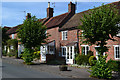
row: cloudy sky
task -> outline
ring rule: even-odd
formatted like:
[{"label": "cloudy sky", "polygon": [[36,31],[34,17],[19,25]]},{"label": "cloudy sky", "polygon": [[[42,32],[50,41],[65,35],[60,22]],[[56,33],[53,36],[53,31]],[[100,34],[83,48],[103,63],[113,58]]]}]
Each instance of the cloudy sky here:
[{"label": "cloudy sky", "polygon": [[[48,7],[48,3],[46,2],[2,2],[2,26],[6,26],[13,27],[17,25],[22,24],[23,20],[24,20],[27,13],[31,13],[31,15],[35,15],[38,18],[43,18],[47,16],[46,8]],[[100,6],[103,3],[107,4],[108,3],[112,3],[110,2],[78,2],[77,4],[77,8],[76,13],[78,13],[82,11],[89,10],[87,9],[92,9],[95,5],[96,7]],[[52,15],[56,16],[64,13],[68,11],[68,6],[69,2],[55,2],[55,6],[54,8],[54,4],[52,4],[54,2],[51,2],[51,8],[52,6],[54,9],[54,14]]]}]

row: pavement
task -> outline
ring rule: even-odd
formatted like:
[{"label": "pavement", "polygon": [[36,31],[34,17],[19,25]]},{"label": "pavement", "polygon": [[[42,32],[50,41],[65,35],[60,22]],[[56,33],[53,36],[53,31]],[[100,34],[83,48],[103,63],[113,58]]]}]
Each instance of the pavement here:
[{"label": "pavement", "polygon": [[60,71],[59,69],[59,65],[49,65],[42,63],[38,63],[34,65],[26,65],[22,63],[25,62],[21,59],[17,59],[8,57],[3,57],[2,61],[4,61],[10,64],[20,65],[29,69],[37,70],[37,71],[50,73],[50,74],[54,75],[58,75],[68,78],[91,78],[89,77],[90,73],[86,70],[90,70],[88,69],[81,68],[71,67],[69,65],[68,70],[69,71]]}]

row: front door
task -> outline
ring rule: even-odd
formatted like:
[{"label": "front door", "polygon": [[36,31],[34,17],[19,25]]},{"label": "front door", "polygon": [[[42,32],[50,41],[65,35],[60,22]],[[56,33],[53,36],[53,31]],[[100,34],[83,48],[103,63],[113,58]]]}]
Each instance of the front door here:
[{"label": "front door", "polygon": [[41,52],[40,50],[41,56],[41,61],[46,61],[47,48],[47,46],[41,46],[40,48]]},{"label": "front door", "polygon": [[73,64],[74,54],[74,46],[70,46],[72,47],[67,47],[66,54],[66,64]]}]

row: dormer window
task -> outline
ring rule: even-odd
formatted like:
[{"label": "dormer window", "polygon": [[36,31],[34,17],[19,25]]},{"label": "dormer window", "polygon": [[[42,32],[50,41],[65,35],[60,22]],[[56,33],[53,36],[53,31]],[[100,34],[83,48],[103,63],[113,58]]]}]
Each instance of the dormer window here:
[{"label": "dormer window", "polygon": [[12,34],[12,39],[14,39],[14,34]]},{"label": "dormer window", "polygon": [[67,31],[62,31],[62,40],[67,40]]}]

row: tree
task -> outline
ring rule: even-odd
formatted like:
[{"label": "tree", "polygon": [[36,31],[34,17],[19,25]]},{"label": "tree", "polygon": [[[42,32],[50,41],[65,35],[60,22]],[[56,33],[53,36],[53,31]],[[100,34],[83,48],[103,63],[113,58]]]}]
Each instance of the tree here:
[{"label": "tree", "polygon": [[8,34],[6,34],[6,33],[8,29],[9,28],[4,28],[3,26],[2,31],[2,45],[4,48],[4,45],[7,45],[7,42],[10,38]]},{"label": "tree", "polygon": [[[104,3],[101,7],[95,8],[89,11],[88,13],[84,14],[82,19],[79,19],[82,21],[82,25],[78,27],[80,28],[78,29],[84,30],[80,33],[84,35],[83,36],[81,39],[82,39],[82,43],[87,43],[87,44],[100,46],[101,47],[97,48],[98,52],[99,52],[100,56],[98,56],[98,61],[97,61],[95,66],[92,67],[92,73],[95,73],[93,74],[91,75],[94,76],[101,78],[110,78],[111,74],[110,75],[111,71],[106,67],[108,66],[104,63],[106,63],[104,59],[107,59],[105,58],[107,57],[103,58],[102,54],[104,53],[102,52],[107,52],[108,48],[106,45],[108,40],[110,40],[115,41],[114,37],[118,34],[118,32],[120,29],[119,25],[120,19],[119,15],[118,14],[118,9],[116,9],[116,6],[112,5],[104,5]],[[108,76],[107,74],[109,73],[106,72],[104,75],[104,71],[109,71],[110,71]],[[99,68],[99,66],[97,65],[101,65],[102,67],[103,68]],[[97,68],[94,67],[96,66]],[[98,70],[98,74],[97,72]],[[100,75],[101,74],[103,75]]]},{"label": "tree", "polygon": [[24,19],[23,25],[20,26],[18,30],[18,38],[20,38],[20,41],[23,45],[24,43],[25,48],[33,49],[32,48],[32,47],[35,48],[37,46],[41,45],[41,43],[44,43],[46,38],[47,38],[46,33],[46,27],[41,24],[43,23],[39,22],[39,20],[34,16],[30,18],[29,18],[25,20]]},{"label": "tree", "polygon": [[[25,21],[24,19],[23,25],[19,26],[18,33],[18,37],[20,40],[21,44],[23,44],[25,48],[26,48],[24,54],[25,52],[24,56],[27,56],[25,55],[30,56],[26,58],[28,58],[32,55],[31,54],[33,55],[33,48],[34,50],[36,46],[37,47],[41,45],[41,43],[44,43],[46,38],[47,38],[46,31],[46,27],[40,22],[39,21],[34,15],[33,17],[28,18],[30,17],[28,17]],[[33,59],[31,59],[27,62],[29,62]],[[27,51],[28,50],[30,51]]]},{"label": "tree", "polygon": [[118,9],[114,8],[116,7],[112,5],[112,7],[109,5],[102,5],[102,6],[98,8],[93,8],[95,9],[91,10],[90,11],[88,14],[84,14],[83,18],[81,19],[82,23],[81,27],[80,25],[79,28],[80,29],[84,31],[82,32],[80,32],[84,35],[83,38],[84,36],[82,43],[86,43],[91,45],[96,44],[94,45],[98,45],[100,46],[98,51],[102,54],[102,53],[107,51],[108,47],[104,46],[106,45],[108,40],[110,40],[115,41],[114,36],[116,36],[117,35],[119,30],[120,30],[120,28],[118,24],[119,24],[120,20],[118,13]]}]

